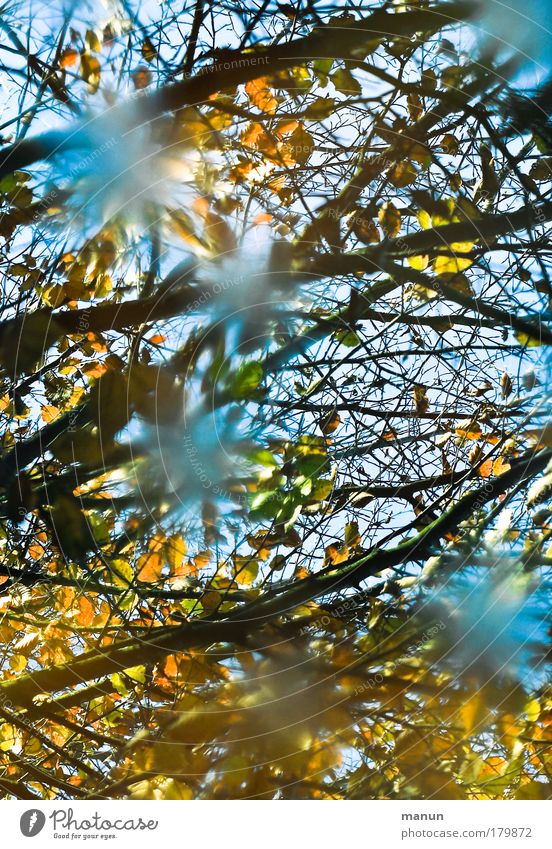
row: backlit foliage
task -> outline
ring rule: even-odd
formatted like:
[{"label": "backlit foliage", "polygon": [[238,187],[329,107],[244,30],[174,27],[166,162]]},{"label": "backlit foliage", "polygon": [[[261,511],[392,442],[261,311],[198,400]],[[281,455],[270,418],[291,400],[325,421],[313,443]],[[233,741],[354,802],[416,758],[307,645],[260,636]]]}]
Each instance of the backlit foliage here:
[{"label": "backlit foliage", "polygon": [[547,389],[552,291],[548,235],[552,159],[545,140],[530,128],[505,128],[516,61],[493,46],[479,47],[468,24],[473,2],[411,2],[346,4],[198,3],[152,3],[153,12],[120,11],[105,19],[82,3],[72,19],[54,2],[39,25],[23,3],[2,11],[3,120],[0,153],[0,270],[3,282],[0,329],[0,645],[0,789],[7,798],[541,799],[550,796],[552,693],[549,679],[552,455]]}]

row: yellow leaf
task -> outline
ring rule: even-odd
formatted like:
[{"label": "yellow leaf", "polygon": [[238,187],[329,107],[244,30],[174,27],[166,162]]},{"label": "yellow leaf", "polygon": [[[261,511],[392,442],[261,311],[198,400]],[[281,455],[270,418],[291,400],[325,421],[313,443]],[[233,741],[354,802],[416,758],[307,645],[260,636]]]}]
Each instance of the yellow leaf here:
[{"label": "yellow leaf", "polygon": [[533,780],[519,787],[515,795],[516,800],[550,800],[549,782],[545,783],[540,781]]},{"label": "yellow leaf", "polygon": [[214,591],[207,591],[202,595],[200,600],[203,607],[206,613],[211,613],[215,611],[220,605],[222,598],[218,592]]},{"label": "yellow leaf", "polygon": [[453,155],[458,152],[459,143],[453,134],[447,133],[441,138],[440,143],[441,148],[448,154]]},{"label": "yellow leaf", "polygon": [[323,97],[316,97],[308,106],[305,113],[305,118],[312,120],[322,120],[328,117],[333,113],[335,106],[335,101],[333,98]]},{"label": "yellow leaf", "polygon": [[449,247],[452,255],[439,256],[435,259],[434,266],[434,271],[436,275],[455,274],[468,268],[473,264],[473,260],[468,257],[461,257],[456,255],[456,253],[469,253],[473,248],[475,244],[468,242],[463,243],[452,243]]},{"label": "yellow leaf", "polygon": [[275,555],[270,562],[268,567],[270,571],[280,571],[285,568],[286,564],[286,558],[282,555]]},{"label": "yellow leaf", "polygon": [[333,73],[330,78],[336,90],[348,96],[356,94],[358,95],[362,94],[362,86],[347,68],[340,68]]},{"label": "yellow leaf", "polygon": [[193,799],[193,791],[186,783],[172,778],[168,778],[159,787],[161,798],[165,800],[189,800]]},{"label": "yellow leaf", "polygon": [[416,255],[407,257],[408,264],[415,270],[424,271],[429,264],[429,255]]},{"label": "yellow leaf", "polygon": [[187,544],[181,535],[173,535],[166,540],[165,547],[165,552],[170,569],[171,574],[176,574],[181,567],[187,551]]},{"label": "yellow leaf", "polygon": [[9,661],[10,667],[16,672],[20,672],[25,668],[27,664],[27,660],[26,656],[20,653],[18,653],[11,656]]},{"label": "yellow leaf", "polygon": [[255,558],[249,557],[244,557],[236,555],[234,558],[234,564],[235,578],[240,584],[247,585],[251,585],[255,580],[258,574],[259,568],[259,563]]},{"label": "yellow leaf", "polygon": [[511,466],[503,457],[499,457],[493,462],[493,466],[492,470],[494,475],[498,476],[509,470]]},{"label": "yellow leaf", "polygon": [[476,692],[475,694],[464,701],[459,711],[459,716],[466,734],[470,734],[476,727],[486,713],[486,710],[480,693]]},{"label": "yellow leaf", "polygon": [[88,83],[89,89],[91,93],[95,93],[99,89],[101,74],[101,68],[99,60],[94,56],[87,52],[81,53],[80,69],[83,80]]},{"label": "yellow leaf", "polygon": [[516,331],[514,334],[515,337],[520,344],[525,347],[539,347],[542,345],[542,341],[538,337],[530,336],[525,333],[521,331]]},{"label": "yellow leaf", "polygon": [[88,47],[90,51],[97,52],[101,52],[101,43],[97,35],[93,30],[90,29],[86,31],[85,40]]},{"label": "yellow leaf", "polygon": [[430,215],[427,211],[422,209],[417,214],[417,218],[420,225],[423,229],[428,229],[432,227],[432,220]]},{"label": "yellow leaf", "polygon": [[142,665],[138,665],[136,666],[127,668],[123,671],[125,675],[138,683],[144,683],[145,679],[145,667]]},{"label": "yellow leaf", "polygon": [[540,714],[541,708],[540,702],[536,699],[532,699],[526,703],[524,709],[525,713],[529,722],[536,722],[538,719]]},{"label": "yellow leaf", "polygon": [[361,538],[359,533],[358,522],[354,521],[350,521],[345,525],[344,540],[346,545],[354,548],[360,545]]},{"label": "yellow leaf", "polygon": [[133,569],[129,562],[121,558],[116,558],[111,561],[110,565],[113,576],[113,580],[116,585],[125,587],[132,583],[135,577]]},{"label": "yellow leaf", "polygon": [[17,745],[18,739],[17,729],[14,725],[4,722],[0,727],[0,751],[6,752],[9,751]]},{"label": "yellow leaf", "polygon": [[326,500],[334,488],[334,480],[319,479],[315,481],[310,497],[313,501],[318,502]]}]

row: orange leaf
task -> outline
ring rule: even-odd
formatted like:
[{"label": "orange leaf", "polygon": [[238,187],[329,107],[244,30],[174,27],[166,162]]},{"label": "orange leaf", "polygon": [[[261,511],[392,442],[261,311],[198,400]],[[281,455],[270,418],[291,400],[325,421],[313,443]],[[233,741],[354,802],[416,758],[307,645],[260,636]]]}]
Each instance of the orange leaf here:
[{"label": "orange leaf", "polygon": [[268,77],[262,77],[255,80],[250,81],[245,87],[246,92],[252,104],[262,111],[268,114],[274,114],[278,106],[278,102],[270,90],[267,84]]},{"label": "orange leaf", "polygon": [[52,405],[45,405],[41,411],[41,417],[45,423],[49,423],[56,419],[59,414],[59,410],[56,406]]},{"label": "orange leaf", "polygon": [[258,213],[253,220],[253,225],[256,226],[265,223],[270,223],[274,217],[269,213]]},{"label": "orange leaf", "polygon": [[482,478],[488,478],[492,474],[493,468],[493,463],[492,459],[488,459],[483,463],[482,463],[479,469],[479,473]]},{"label": "orange leaf", "polygon": [[92,625],[95,615],[95,611],[93,605],[86,596],[81,596],[78,601],[79,614],[77,615],[76,620],[81,626],[88,626]]},{"label": "orange leaf", "polygon": [[211,550],[204,550],[197,553],[193,558],[193,564],[196,569],[201,569],[206,567],[210,561],[211,557]]},{"label": "orange leaf", "polygon": [[106,364],[99,362],[91,362],[81,367],[81,371],[89,378],[98,378],[102,376],[107,370]]},{"label": "orange leaf", "polygon": [[60,59],[60,67],[64,69],[75,66],[79,59],[80,55],[78,51],[72,48],[68,47],[63,50]]},{"label": "orange leaf", "polygon": [[163,561],[158,553],[154,552],[147,552],[138,559],[137,566],[137,576],[140,581],[147,582],[156,582],[160,580],[163,567]]},{"label": "orange leaf", "polygon": [[163,669],[166,676],[172,678],[176,677],[178,673],[178,665],[174,655],[171,655],[166,658]]}]

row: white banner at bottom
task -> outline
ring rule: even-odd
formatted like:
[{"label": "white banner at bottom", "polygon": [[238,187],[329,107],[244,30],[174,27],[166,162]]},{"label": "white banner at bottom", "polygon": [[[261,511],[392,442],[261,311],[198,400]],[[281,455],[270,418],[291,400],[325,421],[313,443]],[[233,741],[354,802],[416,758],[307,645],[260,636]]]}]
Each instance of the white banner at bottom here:
[{"label": "white banner at bottom", "polygon": [[242,849],[292,849],[303,846],[331,849],[344,845],[370,849],[375,846],[390,849],[413,847],[516,847],[530,849],[552,849],[552,802],[514,801],[439,801],[435,802],[391,801],[357,801],[346,803],[346,810],[338,802],[278,801],[100,801],[34,802],[4,801],[2,807],[2,841],[5,846],[61,847],[71,845],[104,846],[107,842],[116,849],[168,846],[178,840],[178,847],[238,847]]}]

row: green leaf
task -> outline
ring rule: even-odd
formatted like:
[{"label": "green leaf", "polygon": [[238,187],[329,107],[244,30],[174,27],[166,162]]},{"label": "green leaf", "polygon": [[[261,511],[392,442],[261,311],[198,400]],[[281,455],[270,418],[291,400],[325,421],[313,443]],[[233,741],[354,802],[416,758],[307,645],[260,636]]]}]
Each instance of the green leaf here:
[{"label": "green leaf", "polygon": [[327,85],[328,79],[334,60],[330,58],[318,59],[313,62],[313,70],[317,78],[320,85],[323,86]]},{"label": "green leaf", "polygon": [[263,376],[263,369],[261,364],[257,362],[249,362],[241,365],[237,371],[233,376],[230,386],[230,393],[235,400],[244,400],[251,396],[261,383]]},{"label": "green leaf", "polygon": [[362,87],[356,78],[352,75],[350,71],[344,68],[340,68],[331,75],[331,80],[335,88],[340,92],[346,95],[358,95],[362,94]]},{"label": "green leaf", "polygon": [[316,97],[308,106],[305,112],[305,118],[312,120],[322,120],[332,115],[335,108],[335,100],[332,98]]},{"label": "green leaf", "polygon": [[354,331],[350,330],[342,330],[344,331],[339,331],[336,335],[337,340],[346,347],[355,347],[360,344],[360,340],[358,336]]}]

